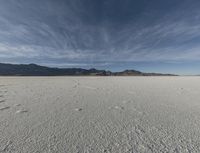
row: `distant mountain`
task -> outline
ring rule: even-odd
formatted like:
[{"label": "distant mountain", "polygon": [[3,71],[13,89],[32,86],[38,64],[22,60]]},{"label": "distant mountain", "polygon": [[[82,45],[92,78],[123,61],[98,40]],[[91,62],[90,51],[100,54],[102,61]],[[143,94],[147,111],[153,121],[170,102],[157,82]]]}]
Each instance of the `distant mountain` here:
[{"label": "distant mountain", "polygon": [[3,76],[175,76],[171,74],[150,73],[144,73],[139,71],[133,70],[127,70],[120,72],[113,72],[104,70],[90,69],[89,70],[80,68],[52,68],[38,65],[34,64],[10,64],[0,63],[0,75]]},{"label": "distant mountain", "polygon": [[131,75],[138,76],[143,76],[144,73],[140,72],[141,71],[131,70],[125,70],[125,71],[112,73],[115,75],[118,76],[133,76]]}]

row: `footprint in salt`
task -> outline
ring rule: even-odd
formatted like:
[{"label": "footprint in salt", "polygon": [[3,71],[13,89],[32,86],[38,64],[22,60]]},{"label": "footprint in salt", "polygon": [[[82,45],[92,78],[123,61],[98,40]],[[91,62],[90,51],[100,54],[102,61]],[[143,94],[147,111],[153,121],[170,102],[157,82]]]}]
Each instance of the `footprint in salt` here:
[{"label": "footprint in salt", "polygon": [[74,84],[73,88],[77,88],[79,86],[75,85]]},{"label": "footprint in salt", "polygon": [[123,110],[126,109],[122,106],[113,106],[115,107],[111,106],[107,108],[110,109],[119,110]]},{"label": "footprint in salt", "polygon": [[15,104],[16,108],[18,106],[21,106],[21,104]]},{"label": "footprint in salt", "polygon": [[4,103],[6,101],[4,100],[0,100],[0,103]]},{"label": "footprint in salt", "polygon": [[75,111],[82,111],[84,109],[80,108],[76,108]]},{"label": "footprint in salt", "polygon": [[122,103],[124,104],[128,104],[132,102],[129,100],[123,100]]},{"label": "footprint in salt", "polygon": [[124,107],[120,106],[116,106],[114,107],[115,109],[124,110]]},{"label": "footprint in salt", "polygon": [[15,112],[18,114],[21,113],[27,113],[29,111],[25,110],[19,110]]},{"label": "footprint in salt", "polygon": [[3,106],[5,107],[0,107],[0,111],[2,111],[10,108],[10,106]]}]

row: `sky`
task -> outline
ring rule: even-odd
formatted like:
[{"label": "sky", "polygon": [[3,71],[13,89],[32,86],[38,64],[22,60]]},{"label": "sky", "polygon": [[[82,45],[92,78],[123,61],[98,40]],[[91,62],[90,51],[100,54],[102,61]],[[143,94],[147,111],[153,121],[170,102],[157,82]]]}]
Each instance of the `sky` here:
[{"label": "sky", "polygon": [[9,63],[34,63],[47,66],[58,67],[70,67],[95,68],[116,71],[127,69],[134,69],[149,72],[176,73],[177,74],[200,74],[200,0],[0,0],[0,62]]}]

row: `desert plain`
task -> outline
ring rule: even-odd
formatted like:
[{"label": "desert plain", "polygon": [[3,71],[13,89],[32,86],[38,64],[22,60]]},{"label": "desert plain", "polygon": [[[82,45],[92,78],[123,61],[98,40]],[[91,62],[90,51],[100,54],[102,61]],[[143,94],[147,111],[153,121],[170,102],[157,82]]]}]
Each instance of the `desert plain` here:
[{"label": "desert plain", "polygon": [[172,77],[0,77],[0,153],[7,153],[161,153],[196,153],[200,152],[200,77],[188,77],[174,76]]}]

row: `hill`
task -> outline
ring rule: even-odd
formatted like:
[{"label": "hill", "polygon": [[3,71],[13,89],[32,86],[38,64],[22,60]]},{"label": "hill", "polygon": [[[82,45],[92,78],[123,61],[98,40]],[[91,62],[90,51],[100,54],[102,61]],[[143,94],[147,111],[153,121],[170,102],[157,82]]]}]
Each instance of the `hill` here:
[{"label": "hill", "polygon": [[133,70],[127,70],[120,72],[114,72],[103,70],[92,69],[72,68],[52,68],[38,65],[34,64],[10,64],[0,63],[0,75],[3,76],[173,76],[172,74],[168,74],[152,73],[144,73],[139,71]]}]

